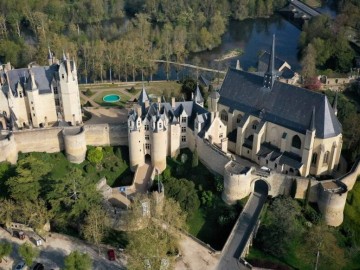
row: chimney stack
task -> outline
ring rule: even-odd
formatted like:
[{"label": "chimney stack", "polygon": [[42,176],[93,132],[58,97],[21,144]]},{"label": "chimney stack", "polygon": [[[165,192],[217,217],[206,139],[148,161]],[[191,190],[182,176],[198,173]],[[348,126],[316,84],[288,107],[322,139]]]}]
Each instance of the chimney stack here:
[{"label": "chimney stack", "polygon": [[171,107],[174,109],[176,105],[175,98],[176,97],[171,97]]}]

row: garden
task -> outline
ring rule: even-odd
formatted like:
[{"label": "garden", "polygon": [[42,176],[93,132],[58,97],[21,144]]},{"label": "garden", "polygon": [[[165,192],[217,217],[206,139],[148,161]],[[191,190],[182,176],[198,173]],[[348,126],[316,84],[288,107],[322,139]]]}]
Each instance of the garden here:
[{"label": "garden", "polygon": [[198,160],[198,156],[196,152],[192,153],[190,150],[186,149],[180,153],[176,159],[168,158],[167,163],[167,167],[162,175],[162,179],[164,186],[166,196],[173,198],[180,203],[180,205],[187,214],[187,220],[188,232],[212,247],[217,250],[221,250],[227,239],[246,201],[247,200],[239,201],[235,206],[230,206],[223,202],[221,198],[221,193],[223,189],[223,181],[222,176],[213,174]]}]

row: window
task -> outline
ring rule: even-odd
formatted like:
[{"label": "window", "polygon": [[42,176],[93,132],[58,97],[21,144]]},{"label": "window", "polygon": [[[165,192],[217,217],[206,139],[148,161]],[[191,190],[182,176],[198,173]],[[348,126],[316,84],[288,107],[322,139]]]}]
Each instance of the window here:
[{"label": "window", "polygon": [[32,107],[32,110],[34,110],[34,107]]},{"label": "window", "polygon": [[242,116],[240,113],[237,117],[236,122],[239,123],[241,122]]},{"label": "window", "polygon": [[325,152],[323,160],[323,164],[328,164],[329,154],[330,154],[328,150],[327,152]]},{"label": "window", "polygon": [[161,129],[162,128],[162,124],[160,122],[159,124],[159,128]]},{"label": "window", "polygon": [[253,121],[251,126],[253,130],[256,130],[259,123],[257,120],[255,120]]},{"label": "window", "polygon": [[220,118],[222,121],[227,122],[228,120],[228,115],[226,111],[224,109],[221,113]]},{"label": "window", "polygon": [[292,147],[299,149],[301,149],[301,140],[299,136],[297,135],[295,135],[292,140]]},{"label": "window", "polygon": [[24,97],[23,96],[21,90],[19,93],[20,98]]},{"label": "window", "polygon": [[148,131],[149,129],[149,125],[145,125],[145,131]]},{"label": "window", "polygon": [[31,104],[33,104],[33,101],[31,101]]},{"label": "window", "polygon": [[34,118],[35,117],[35,113],[33,113]]},{"label": "window", "polygon": [[149,135],[145,135],[145,140],[149,140],[149,138],[150,140]]},{"label": "window", "polygon": [[186,141],[186,136],[182,136],[181,139],[181,140],[184,144]]},{"label": "window", "polygon": [[223,138],[223,133],[220,133],[219,138]]},{"label": "window", "polygon": [[186,132],[186,127],[181,127],[181,131],[182,133]]},{"label": "window", "polygon": [[277,163],[275,163],[274,166],[274,168],[277,168]]},{"label": "window", "polygon": [[64,79],[64,74],[62,74],[62,79]]},{"label": "window", "polygon": [[58,87],[54,87],[53,90],[54,88],[54,94],[58,94]]},{"label": "window", "polygon": [[150,144],[146,143],[148,144],[145,144],[145,148],[148,150],[150,150]]},{"label": "window", "polygon": [[187,118],[186,117],[182,117],[181,120],[182,123],[186,123]]},{"label": "window", "polygon": [[317,161],[317,153],[314,153],[312,156],[311,164],[314,165],[316,165]]},{"label": "window", "polygon": [[55,99],[55,104],[56,106],[60,106],[60,102],[59,99]]},{"label": "window", "polygon": [[253,124],[252,127],[253,130],[256,130],[257,129],[257,125],[255,124]]}]

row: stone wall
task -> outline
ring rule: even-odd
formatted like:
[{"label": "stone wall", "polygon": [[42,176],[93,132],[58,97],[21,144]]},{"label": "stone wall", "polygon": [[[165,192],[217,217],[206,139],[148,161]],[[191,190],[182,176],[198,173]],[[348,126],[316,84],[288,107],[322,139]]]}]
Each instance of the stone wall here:
[{"label": "stone wall", "polygon": [[[73,130],[74,127],[65,128],[63,127],[54,127],[50,128],[39,128],[14,131],[10,137],[10,140],[2,136],[0,143],[0,162],[6,160],[12,163],[16,163],[17,159],[17,153],[20,152],[26,153],[33,152],[45,152],[50,153],[59,152],[65,150],[65,146],[63,130]],[[80,139],[79,145],[83,139],[85,145],[101,146],[112,145],[128,145],[128,140],[127,129],[123,127],[123,125],[116,126],[105,124],[99,124],[97,125],[86,125],[82,127],[86,133],[77,134],[75,141]],[[69,136],[68,143],[69,149],[74,151],[68,153],[71,155],[78,151],[81,148],[81,155],[75,160],[79,162],[84,151],[84,144],[78,149],[76,151],[74,142],[75,137]]]},{"label": "stone wall", "polygon": [[217,173],[221,175],[224,175],[224,168],[226,164],[230,161],[230,156],[226,154],[219,149],[216,149],[215,146],[211,145],[207,141],[200,138],[201,137],[196,137],[197,143],[196,147],[198,152],[199,158],[204,165],[210,170],[215,173]]}]

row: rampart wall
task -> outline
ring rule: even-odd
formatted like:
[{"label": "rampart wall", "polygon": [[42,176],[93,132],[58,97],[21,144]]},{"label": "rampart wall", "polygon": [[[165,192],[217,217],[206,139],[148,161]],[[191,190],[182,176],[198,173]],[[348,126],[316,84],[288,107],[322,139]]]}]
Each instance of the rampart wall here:
[{"label": "rampart wall", "polygon": [[[14,131],[8,136],[2,135],[0,137],[0,161],[8,161],[16,164],[18,152],[28,153],[31,152],[43,152],[52,153],[65,150],[66,153],[70,161],[77,163],[81,161],[84,157],[84,153],[85,145],[102,146],[113,145],[128,145],[128,138],[126,126],[122,125],[95,124],[91,125],[85,125],[78,131],[73,134],[74,127],[59,127],[28,129],[24,130]],[[79,129],[81,127],[75,127],[75,129]]]}]

